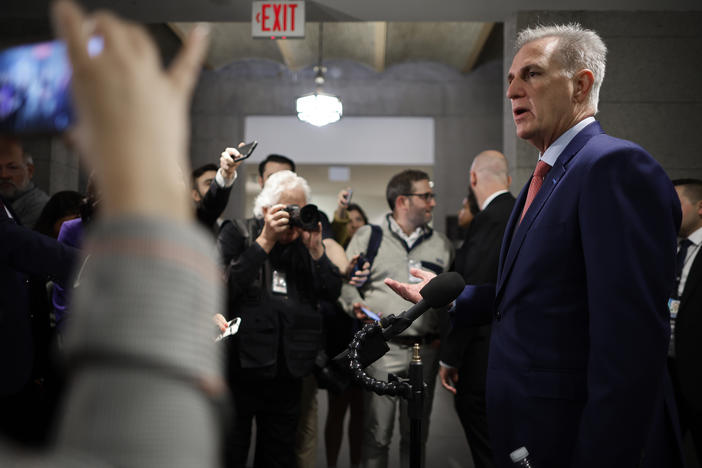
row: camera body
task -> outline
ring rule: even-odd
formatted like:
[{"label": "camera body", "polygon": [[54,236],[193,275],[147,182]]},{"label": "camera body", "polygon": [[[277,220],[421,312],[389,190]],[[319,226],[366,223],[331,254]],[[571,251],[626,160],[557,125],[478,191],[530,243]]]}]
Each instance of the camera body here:
[{"label": "camera body", "polygon": [[293,227],[298,227],[306,231],[317,231],[319,223],[321,219],[319,211],[317,206],[313,204],[308,204],[302,207],[295,204],[285,206],[284,210],[288,212],[290,216],[289,224]]}]

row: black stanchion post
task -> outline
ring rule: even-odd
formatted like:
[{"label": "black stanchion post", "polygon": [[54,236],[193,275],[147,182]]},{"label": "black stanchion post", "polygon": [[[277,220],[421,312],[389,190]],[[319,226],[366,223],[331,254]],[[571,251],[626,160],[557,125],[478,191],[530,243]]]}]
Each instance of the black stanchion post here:
[{"label": "black stanchion post", "polygon": [[422,448],[423,444],[422,431],[422,424],[424,401],[425,384],[423,380],[423,367],[420,355],[420,345],[415,343],[413,349],[413,356],[410,363],[409,374],[409,382],[411,390],[410,397],[408,403],[408,411],[410,422],[410,468],[420,468],[422,463]]}]

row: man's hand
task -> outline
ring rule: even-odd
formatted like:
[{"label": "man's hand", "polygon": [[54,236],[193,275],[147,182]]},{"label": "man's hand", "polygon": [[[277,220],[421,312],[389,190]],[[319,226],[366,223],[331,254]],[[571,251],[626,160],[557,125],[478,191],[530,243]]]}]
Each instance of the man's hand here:
[{"label": "man's hand", "polygon": [[368,279],[370,274],[370,263],[366,261],[360,270],[356,271],[352,276],[352,274],[357,263],[360,255],[356,254],[352,259],[346,271],[344,276],[349,277],[349,284],[358,288],[359,287],[363,286]]},{"label": "man's hand", "polygon": [[454,384],[458,381],[459,376],[457,368],[451,367],[446,367],[442,365],[439,368],[439,374],[442,386],[451,393],[455,395],[456,393],[456,389]]},{"label": "man's hand", "polygon": [[226,319],[223,315],[218,313],[213,316],[213,319],[215,323],[220,330],[222,332],[223,332],[227,329],[228,325],[228,323]]},{"label": "man's hand", "polygon": [[[163,69],[157,48],[144,28],[103,11],[88,15],[71,0],[60,0],[53,4],[52,17],[58,36],[66,42],[68,55],[72,66],[72,96],[77,115],[76,140],[80,152],[94,169],[103,195],[102,216],[130,214],[163,217],[184,221],[193,219],[190,199],[182,178],[178,179],[178,168],[187,168],[187,153],[189,133],[188,112],[191,97],[208,44],[208,29],[202,26],[194,28],[168,69]],[[88,53],[88,41],[95,36],[103,37],[104,48],[97,56]]]},{"label": "man's hand", "polygon": [[[225,180],[229,183],[235,176],[236,170],[244,161],[235,161],[241,155],[236,148],[227,147],[221,154],[220,159],[220,169]],[[237,146],[241,147],[246,143],[242,142]]]},{"label": "man's hand", "polygon": [[337,207],[335,211],[335,215],[337,219],[342,220],[347,219],[347,210],[349,203],[349,194],[351,189],[347,187],[347,188],[341,190],[338,194],[337,203]]},{"label": "man's hand", "polygon": [[409,270],[411,275],[421,279],[421,283],[401,283],[395,280],[388,278],[384,280],[385,284],[391,288],[396,293],[406,300],[416,304],[418,302],[422,299],[422,295],[418,292],[432,279],[437,275],[434,272],[413,268]]},{"label": "man's hand", "polygon": [[353,312],[356,318],[360,320],[365,323],[373,323],[374,321],[364,313],[361,309],[362,307],[366,307],[365,304],[359,303],[353,303]]},{"label": "man's hand", "polygon": [[314,261],[316,261],[320,259],[324,253],[324,246],[322,242],[322,226],[320,221],[317,230],[313,231],[309,231],[303,230],[301,234],[301,239],[303,243],[308,250]]},{"label": "man's hand", "polygon": [[291,229],[289,223],[290,219],[289,214],[285,209],[285,205],[281,204],[277,204],[270,207],[263,207],[264,219],[264,226],[262,232],[255,241],[268,253],[270,252],[281,237]]}]

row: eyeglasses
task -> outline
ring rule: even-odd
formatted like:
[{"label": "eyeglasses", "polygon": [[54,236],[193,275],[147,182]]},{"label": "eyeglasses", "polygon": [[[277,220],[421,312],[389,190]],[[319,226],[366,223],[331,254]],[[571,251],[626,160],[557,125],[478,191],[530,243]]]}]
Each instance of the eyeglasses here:
[{"label": "eyeglasses", "polygon": [[432,192],[427,192],[423,193],[409,193],[403,194],[401,195],[408,196],[416,196],[421,198],[426,202],[428,201],[436,198],[436,195]]}]

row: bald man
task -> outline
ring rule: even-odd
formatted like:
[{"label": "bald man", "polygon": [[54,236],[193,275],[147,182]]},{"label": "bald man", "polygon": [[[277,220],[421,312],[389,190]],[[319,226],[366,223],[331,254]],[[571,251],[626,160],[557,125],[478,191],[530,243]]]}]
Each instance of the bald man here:
[{"label": "bald man", "polygon": [[[467,284],[479,285],[496,283],[499,255],[502,238],[515,201],[509,190],[511,182],[506,159],[499,151],[489,150],[479,154],[474,158],[470,172],[470,189],[474,194],[480,209],[469,226],[463,244],[457,252],[454,269],[462,275]],[[468,327],[454,323],[448,334],[443,340],[439,374],[443,387],[455,395],[455,407],[469,444],[476,468],[494,467],[492,452],[489,442],[486,415],[485,387],[491,325]]]}]

